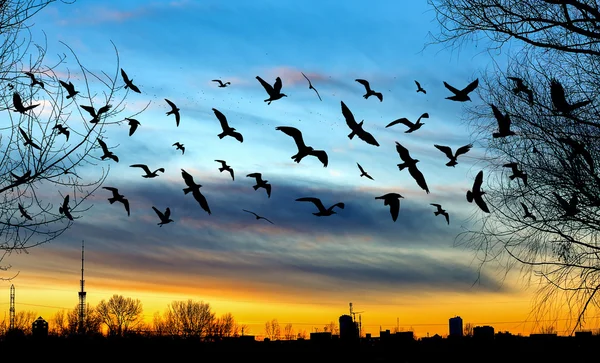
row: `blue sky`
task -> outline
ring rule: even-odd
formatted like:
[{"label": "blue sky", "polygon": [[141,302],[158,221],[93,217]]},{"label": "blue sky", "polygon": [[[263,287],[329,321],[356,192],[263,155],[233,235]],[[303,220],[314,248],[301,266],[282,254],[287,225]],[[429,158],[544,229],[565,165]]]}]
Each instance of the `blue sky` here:
[{"label": "blue sky", "polygon": [[[425,1],[309,1],[80,1],[72,5],[54,4],[35,17],[34,37],[41,40],[41,29],[48,37],[48,64],[57,53],[66,53],[72,81],[77,86],[83,81],[71,54],[60,41],[69,45],[89,71],[118,72],[112,41],[118,50],[120,65],[143,93],[130,92],[122,113],[110,122],[133,116],[142,124],[131,138],[126,124],[107,126],[104,139],[121,161],[101,161],[97,167],[110,167],[110,174],[104,185],[116,187],[131,203],[131,217],[127,217],[121,205],[106,202],[111,193],[100,188],[87,203],[94,206],[59,239],[26,255],[11,255],[9,262],[20,275],[13,283],[41,289],[34,281],[44,276],[77,288],[81,239],[85,240],[88,253],[88,295],[93,302],[118,291],[182,289],[225,309],[231,306],[218,302],[269,301],[274,304],[296,302],[338,306],[341,315],[350,301],[367,306],[419,306],[426,299],[446,316],[462,312],[443,307],[485,295],[484,301],[522,302],[527,300],[513,283],[502,283],[504,275],[484,269],[477,285],[478,265],[472,253],[453,246],[454,238],[482,213],[464,197],[479,169],[477,161],[484,150],[461,119],[463,104],[444,99],[451,95],[442,82],[462,88],[479,76],[490,61],[490,55],[468,45],[459,51],[433,45],[424,49],[429,33],[438,31],[433,12]],[[275,129],[278,125],[300,128],[306,144],[329,153],[329,166],[325,169],[316,158],[307,157],[298,165],[289,158],[297,152],[292,138]],[[399,171],[395,141],[408,148],[426,178],[431,194],[424,193],[405,170]],[[342,100],[380,143],[379,148],[347,137],[350,131],[341,113]],[[209,217],[189,195],[184,195],[181,168],[189,172],[202,187],[213,213]],[[326,206],[343,201],[347,207],[331,217],[315,217],[313,204],[295,202],[296,197],[320,197]],[[220,126],[211,108],[219,109],[245,138],[243,144],[229,137],[219,140]],[[272,84],[279,75],[287,97],[266,105],[267,94],[254,77],[259,76]],[[444,166],[448,160],[433,144],[447,145],[453,149],[473,142],[476,147],[459,158],[456,168]],[[387,206],[373,198],[391,192],[403,194],[399,219],[393,223]],[[408,135],[402,125],[385,128],[388,123],[403,116],[414,122],[424,111],[430,115],[422,128]],[[273,186],[272,197],[251,188],[255,181],[245,175],[259,171]],[[164,167],[165,173],[154,179],[141,178],[142,171],[128,165],[146,163],[153,169]],[[161,210],[170,207],[175,222],[159,228],[152,205]],[[354,79],[367,79],[374,90],[382,92],[385,100],[363,99],[364,88]],[[181,124],[177,128],[164,98],[171,99],[181,110]],[[219,174],[217,159],[224,159],[237,173],[234,182],[226,172]],[[442,216],[435,217],[432,203],[439,203],[451,214],[449,227]],[[243,207],[273,220],[274,226],[241,211]],[[320,102],[300,73],[305,72],[322,97]],[[388,314],[373,325],[395,323],[397,316]],[[359,177],[358,161],[375,180]],[[219,89],[212,79],[230,81],[232,86]],[[185,145],[185,155],[170,145],[177,141]],[[418,80],[428,94],[417,93],[414,80]],[[405,318],[423,324],[423,317]],[[473,103],[481,102],[474,92]]]}]

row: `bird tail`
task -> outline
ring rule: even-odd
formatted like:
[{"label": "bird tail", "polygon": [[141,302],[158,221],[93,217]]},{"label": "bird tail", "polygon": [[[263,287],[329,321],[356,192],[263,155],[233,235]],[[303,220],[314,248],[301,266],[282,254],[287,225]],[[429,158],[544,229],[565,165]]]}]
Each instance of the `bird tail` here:
[{"label": "bird tail", "polygon": [[220,139],[221,139],[226,136],[225,132],[223,132],[217,135]]},{"label": "bird tail", "polygon": [[439,215],[441,213],[439,211],[435,211],[433,212],[435,216]]},{"label": "bird tail", "polygon": [[452,160],[447,163],[445,164],[448,166],[450,166],[455,167],[453,166],[457,165],[457,161],[453,160]]},{"label": "bird tail", "polygon": [[356,135],[356,131],[352,131],[349,135],[348,133],[348,138],[350,139],[354,139],[352,138]]},{"label": "bird tail", "polygon": [[511,175],[509,176],[510,180],[512,180],[517,176],[513,175]]},{"label": "bird tail", "polygon": [[400,171],[401,170],[402,170],[408,166],[404,163],[401,164],[397,164],[397,165]]},{"label": "bird tail", "polygon": [[116,200],[116,198],[112,197],[114,198],[108,198],[108,201],[111,203],[109,204],[113,204]]},{"label": "bird tail", "polygon": [[260,187],[257,185],[255,185],[253,186],[254,190],[256,190]]},{"label": "bird tail", "polygon": [[226,169],[224,168],[218,168],[220,172],[224,171]]},{"label": "bird tail", "polygon": [[466,197],[469,203],[470,201],[470,204],[473,200],[473,195],[471,191],[467,191],[466,196]]},{"label": "bird tail", "polygon": [[192,192],[193,189],[190,187],[185,188],[183,190],[184,194],[189,194],[187,193]]},{"label": "bird tail", "polygon": [[64,214],[64,211],[62,207],[59,207],[59,213]]}]

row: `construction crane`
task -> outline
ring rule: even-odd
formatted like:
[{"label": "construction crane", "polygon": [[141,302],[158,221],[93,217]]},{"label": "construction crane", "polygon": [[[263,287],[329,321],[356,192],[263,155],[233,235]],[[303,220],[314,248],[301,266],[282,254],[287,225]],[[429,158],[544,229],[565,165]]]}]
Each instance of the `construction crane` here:
[{"label": "construction crane", "polygon": [[364,313],[364,311],[361,311],[357,312],[353,311],[353,305],[351,301],[349,304],[350,315],[352,316],[353,320],[353,322],[357,322],[356,321],[355,315],[357,314]]}]

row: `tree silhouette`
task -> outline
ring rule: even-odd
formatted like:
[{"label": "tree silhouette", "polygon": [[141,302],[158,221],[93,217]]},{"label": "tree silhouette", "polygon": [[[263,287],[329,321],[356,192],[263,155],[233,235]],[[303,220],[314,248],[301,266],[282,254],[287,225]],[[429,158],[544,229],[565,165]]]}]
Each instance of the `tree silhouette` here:
[{"label": "tree silhouette", "polygon": [[[76,305],[72,310],[58,310],[50,320],[50,329],[52,333],[61,336],[66,336],[73,335],[78,333],[79,309],[79,305]],[[84,317],[83,332],[85,334],[94,334],[101,333],[102,318],[95,307],[89,305],[89,302],[86,308],[86,312]]]},{"label": "tree silhouette", "polygon": [[103,300],[97,305],[96,310],[101,319],[102,323],[107,326],[109,335],[114,336],[123,336],[130,332],[135,330],[138,325],[142,322],[143,307],[141,301],[138,299],[127,298],[120,295],[115,294],[107,301]]},{"label": "tree silhouette", "polygon": [[[118,120],[114,117],[123,112],[128,91],[119,74],[119,56],[115,47],[117,66],[114,74],[91,72],[83,65],[70,47],[63,43],[69,55],[63,54],[47,66],[46,46],[34,43],[28,21],[55,0],[13,0],[0,2],[0,111],[4,117],[0,129],[0,229],[0,268],[7,271],[11,266],[2,263],[4,258],[13,252],[25,252],[29,249],[57,238],[91,207],[83,202],[104,182],[110,169],[108,162],[100,160],[101,152],[98,140],[104,138],[107,125],[124,123],[124,119]],[[96,123],[82,106],[90,106],[99,112],[104,106],[107,111],[100,114]],[[59,210],[68,194],[67,212]],[[66,67],[67,61],[77,66],[76,70]],[[74,85],[75,94],[64,86],[70,84]],[[111,149],[117,146],[105,139]]]},{"label": "tree silhouette", "polygon": [[272,319],[271,321],[267,321],[265,324],[265,334],[267,338],[272,341],[277,340],[278,340],[281,335],[281,329],[279,323],[277,319]]},{"label": "tree silhouette", "polygon": [[[486,171],[483,189],[491,212],[474,221],[474,227],[458,236],[456,243],[474,248],[482,264],[500,262],[506,271],[517,267],[528,283],[538,283],[539,287],[534,315],[539,322],[553,310],[566,308],[572,331],[583,326],[586,317],[596,313],[599,301],[597,293],[600,288],[600,244],[598,239],[600,227],[600,180],[597,173],[600,150],[600,111],[597,104],[600,81],[600,13],[596,1],[588,0],[575,1],[541,0],[530,1],[510,0],[503,1],[485,0],[428,0],[435,10],[441,29],[432,42],[456,46],[467,40],[487,40],[487,49],[509,51],[506,69],[496,63],[481,79],[477,92],[484,103],[467,107],[467,119],[473,128],[473,135],[487,151],[480,161]],[[510,118],[514,136],[492,137],[498,126],[492,106]],[[514,178],[509,163],[514,163],[527,175],[526,179]]]},{"label": "tree silhouette", "polygon": [[160,328],[163,333],[175,336],[204,338],[208,335],[215,321],[215,315],[212,311],[209,303],[205,303],[202,301],[195,301],[190,299],[186,301],[173,301],[167,308],[162,317],[155,315],[154,325],[155,329]]}]

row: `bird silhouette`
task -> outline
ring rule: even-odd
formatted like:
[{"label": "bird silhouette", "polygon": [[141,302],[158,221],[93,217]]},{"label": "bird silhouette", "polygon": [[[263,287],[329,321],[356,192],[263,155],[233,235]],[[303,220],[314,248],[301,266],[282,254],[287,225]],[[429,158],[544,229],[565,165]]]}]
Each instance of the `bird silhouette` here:
[{"label": "bird silhouette", "polygon": [[400,204],[400,198],[404,198],[403,196],[397,193],[387,193],[387,194],[377,197],[375,197],[375,199],[384,200],[384,206],[385,206],[389,205],[390,211],[390,213],[394,222],[397,220],[399,214]]},{"label": "bird silhouette", "polygon": [[525,186],[527,185],[527,174],[523,172],[524,171],[518,169],[518,165],[515,161],[510,163],[504,164],[503,167],[511,168],[512,170],[512,175],[509,176],[510,180],[514,180],[516,178],[521,178]]},{"label": "bird silhouette", "polygon": [[170,216],[171,212],[169,207],[167,207],[164,213],[160,212],[156,207],[152,206],[152,208],[158,216],[161,222],[157,223],[161,228],[164,224],[167,224],[171,222],[174,222],[174,220],[170,219]]},{"label": "bird silhouette", "polygon": [[35,86],[36,84],[40,86],[43,90],[44,88],[44,83],[35,77],[35,76],[32,72],[26,71],[24,72],[22,72],[30,78],[31,82],[30,86]]},{"label": "bird silhouette", "polygon": [[377,97],[380,101],[381,102],[383,101],[383,97],[382,93],[373,91],[370,87],[370,85],[368,81],[363,79],[355,79],[355,81],[363,85],[366,91],[366,93],[362,96],[366,99],[367,99],[371,96],[373,96]]},{"label": "bird silhouette", "polygon": [[19,130],[24,140],[24,145],[27,146],[29,145],[30,146],[36,149],[41,150],[41,147],[31,139],[29,135],[20,127],[19,126]]},{"label": "bird silhouette", "polygon": [[18,207],[22,217],[23,217],[29,220],[33,220],[32,218],[27,212],[23,206],[19,203],[18,202]]},{"label": "bird silhouette", "polygon": [[510,130],[511,122],[510,117],[508,113],[504,114],[494,105],[492,103],[491,107],[498,124],[498,132],[495,132],[491,135],[495,138],[511,136],[516,134],[514,131]]},{"label": "bird silhouette", "polygon": [[23,105],[22,100],[20,96],[17,92],[13,92],[13,105],[15,109],[14,111],[23,114],[28,111],[34,108],[39,106],[41,104],[30,105],[26,107]]},{"label": "bird silhouette", "polygon": [[526,94],[527,94],[528,102],[532,106],[534,102],[534,96],[533,92],[530,88],[526,86],[523,80],[523,79],[516,77],[509,77],[507,78],[515,82],[515,86],[512,90],[515,95],[517,95],[522,92]]},{"label": "bird silhouette", "polygon": [[558,200],[559,204],[561,207],[565,212],[562,217],[564,218],[567,217],[572,217],[581,211],[578,208],[578,199],[576,194],[573,194],[569,202],[568,202],[563,198],[556,192],[553,192],[553,194],[556,198]]},{"label": "bird silhouette", "polygon": [[256,220],[262,219],[267,221],[268,222],[272,224],[274,224],[273,222],[268,219],[264,217],[260,216],[257,214],[251,211],[245,209],[241,209],[244,211],[248,213],[253,214],[256,218]]},{"label": "bird silhouette", "polygon": [[309,89],[310,89],[314,90],[318,97],[321,102],[322,100],[318,91],[313,86],[309,78],[302,72],[301,73],[308,82],[309,84]]},{"label": "bird silhouette", "polygon": [[440,145],[434,144],[434,147],[443,152],[450,160],[449,162],[445,164],[446,166],[451,167],[455,167],[456,164],[457,166],[457,157],[468,152],[474,146],[471,144],[465,145],[457,149],[455,153],[453,155],[451,148],[447,146]]},{"label": "bird silhouette", "polygon": [[466,196],[468,202],[470,203],[474,201],[482,211],[486,213],[490,213],[490,212],[486,203],[483,199],[483,194],[486,193],[481,190],[481,186],[483,181],[483,171],[480,171],[476,176],[471,190],[467,191]]},{"label": "bird silhouette", "polygon": [[138,120],[129,118],[126,118],[124,119],[128,121],[129,129],[129,136],[132,136],[137,129],[140,125],[140,123]]},{"label": "bird silhouette", "polygon": [[346,123],[352,131],[347,137],[352,140],[355,135],[367,143],[375,146],[379,146],[378,142],[375,139],[369,132],[364,131],[363,126],[364,120],[357,124],[353,114],[348,108],[342,100],[341,103],[342,113],[345,118]]},{"label": "bird silhouette", "polygon": [[115,162],[119,162],[119,158],[112,152],[108,150],[108,148],[106,144],[102,139],[98,138],[97,140],[100,145],[102,149],[104,154],[101,157],[102,160],[106,160],[104,159],[109,158],[115,161]]},{"label": "bird silhouette", "polygon": [[318,208],[318,212],[312,214],[316,216],[330,216],[333,214],[338,214],[332,208],[338,207],[344,210],[345,204],[341,202],[334,204],[326,209],[319,198],[309,197],[303,197],[296,199],[296,201],[303,202],[311,202]]},{"label": "bird silhouette", "polygon": [[184,154],[185,150],[185,149],[184,145],[178,142],[176,142],[171,146],[176,146],[177,151],[178,150],[181,150],[182,151],[182,155]]},{"label": "bird silhouette", "polygon": [[473,91],[477,88],[478,84],[478,79],[476,79],[468,85],[463,89],[459,90],[444,81],[443,83],[446,88],[451,91],[455,95],[445,98],[447,99],[460,102],[472,101],[470,97],[469,98],[469,93]]},{"label": "bird silhouette", "polygon": [[571,153],[568,159],[573,160],[576,155],[581,155],[589,167],[592,175],[595,175],[595,165],[594,160],[592,156],[583,143],[573,139],[569,137],[562,137],[557,139],[557,140],[570,146],[571,148]]},{"label": "bird silhouette", "polygon": [[415,80],[416,81],[414,81],[417,87],[417,88],[416,92],[419,93],[417,92],[421,92],[425,94],[426,94],[426,90],[422,88],[419,82]]},{"label": "bird silhouette", "polygon": [[358,162],[357,165],[360,171],[361,172],[360,177],[366,177],[372,180],[374,180],[363,168]]},{"label": "bird silhouette", "polygon": [[256,179],[256,183],[253,187],[255,191],[260,188],[264,188],[267,192],[268,198],[270,198],[271,192],[271,184],[267,184],[268,180],[263,180],[262,178],[262,174],[260,173],[252,173],[247,175],[247,177],[255,178]]},{"label": "bird silhouette", "polygon": [[230,136],[234,138],[240,142],[243,142],[243,137],[241,133],[237,132],[235,128],[230,127],[226,118],[225,115],[218,110],[214,108],[212,108],[213,111],[220,123],[222,129],[221,133],[217,135],[221,140],[226,136]]},{"label": "bird silhouette", "polygon": [[234,178],[234,171],[230,166],[226,164],[226,161],[222,160],[214,160],[217,162],[221,163],[222,167],[218,168],[218,169],[220,172],[227,171],[229,172],[232,178],[232,180],[236,180]]},{"label": "bird silhouette", "polygon": [[220,83],[219,84],[219,86],[217,87],[224,88],[231,84],[230,82],[223,82],[220,80],[216,79],[211,81],[216,82]]},{"label": "bird silhouette", "polygon": [[326,152],[322,150],[314,150],[313,147],[305,145],[301,131],[296,128],[287,126],[280,126],[275,128],[291,137],[294,139],[294,140],[298,149],[297,153],[291,157],[296,163],[300,163],[303,158],[309,155],[317,157],[326,168],[328,164],[328,156]]},{"label": "bird silhouette", "polygon": [[147,165],[143,164],[132,164],[134,165],[130,165],[130,167],[136,167],[141,168],[147,173],[144,175],[142,175],[142,177],[147,178],[153,178],[158,176],[157,172],[159,172],[159,171],[163,173],[165,172],[165,169],[163,168],[159,168],[151,172]]},{"label": "bird silhouette", "polygon": [[124,88],[126,89],[128,88],[137,93],[141,93],[140,89],[135,85],[133,84],[133,80],[129,78],[125,71],[121,68],[121,73],[123,80],[125,84]]},{"label": "bird silhouette", "polygon": [[25,183],[31,178],[31,170],[27,170],[23,175],[19,176],[10,171],[10,173],[14,180],[12,182],[13,184],[18,185]]},{"label": "bird silhouette", "polygon": [[119,192],[117,188],[111,187],[104,187],[102,188],[111,191],[113,196],[111,198],[107,198],[111,205],[112,204],[117,201],[122,203],[123,204],[128,216],[130,216],[130,209],[129,202],[125,197],[124,199],[124,195],[119,194]]},{"label": "bird silhouette", "polygon": [[273,101],[281,99],[283,97],[287,97],[287,94],[281,93],[282,83],[280,77],[277,77],[275,82],[273,86],[268,83],[258,76],[255,77],[262,85],[269,96],[269,98],[265,99],[264,102],[268,102],[268,106]]},{"label": "bird silhouette", "polygon": [[417,168],[416,163],[420,161],[411,157],[408,150],[396,141],[396,149],[403,163],[397,165],[400,171],[407,167],[410,174],[419,186],[428,194],[430,193],[424,177],[420,170]]},{"label": "bird silhouette", "polygon": [[66,136],[66,141],[68,141],[70,135],[70,131],[64,126],[58,123],[52,128],[58,130],[58,133]]},{"label": "bird silhouette", "polygon": [[449,225],[449,215],[446,210],[442,209],[442,207],[440,204],[430,203],[430,205],[437,207],[437,210],[433,212],[435,216],[442,215],[444,216],[446,220],[448,225]]},{"label": "bird silhouette", "polygon": [[427,113],[423,113],[418,119],[416,123],[413,123],[406,118],[401,118],[391,122],[386,127],[390,127],[400,123],[408,127],[408,129],[404,132],[407,133],[411,133],[414,131],[418,130],[425,123],[421,123],[421,119],[424,118],[429,118],[429,114]]},{"label": "bird silhouette", "polygon": [[174,103],[167,99],[164,100],[170,105],[171,109],[171,110],[166,113],[166,115],[171,115],[172,113],[175,117],[176,122],[176,126],[178,127],[180,122],[180,114],[179,112],[180,110]]},{"label": "bird silhouette", "polygon": [[94,124],[99,122],[101,115],[109,111],[112,106],[107,104],[96,111],[92,106],[82,105],[80,105],[80,107],[89,113],[92,118],[89,122]]},{"label": "bird silhouette", "polygon": [[65,81],[59,80],[60,85],[66,90],[68,94],[67,93],[66,99],[69,99],[74,97],[80,92],[75,90],[75,88],[72,82],[66,83]]},{"label": "bird silhouette", "polygon": [[522,216],[522,218],[530,218],[535,221],[536,219],[536,217],[531,213],[526,205],[522,202],[520,202],[521,205],[524,211],[525,215]]},{"label": "bird silhouette", "polygon": [[202,209],[206,211],[210,216],[211,212],[208,203],[204,195],[200,191],[201,185],[195,183],[193,177],[187,172],[183,169],[181,169],[182,175],[183,178],[187,187],[183,189],[184,194],[187,194],[191,192],[195,200],[198,202]]},{"label": "bird silhouette", "polygon": [[568,115],[573,111],[589,104],[591,100],[580,101],[572,104],[567,101],[566,98],[565,91],[561,83],[555,79],[551,80],[550,88],[551,98],[554,110],[566,115]]},{"label": "bird silhouette", "polygon": [[59,213],[65,215],[69,220],[73,221],[73,217],[70,212],[69,201],[69,195],[67,194],[64,198],[61,206],[59,206]]}]

